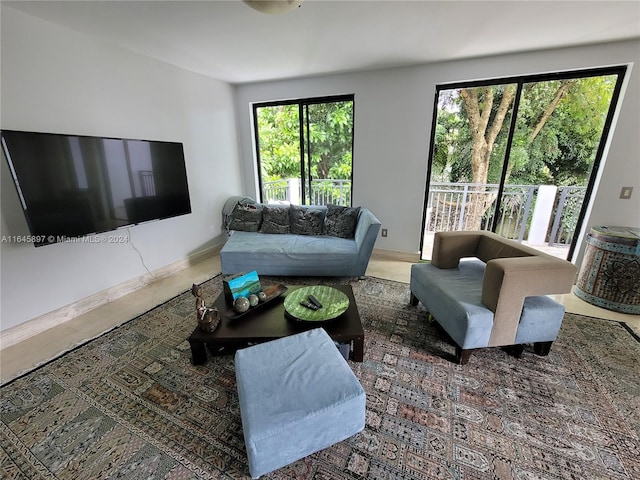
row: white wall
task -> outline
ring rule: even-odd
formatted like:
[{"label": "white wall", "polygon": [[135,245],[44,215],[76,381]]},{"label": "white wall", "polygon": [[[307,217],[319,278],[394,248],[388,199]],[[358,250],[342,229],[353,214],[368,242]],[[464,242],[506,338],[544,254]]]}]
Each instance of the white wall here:
[{"label": "white wall", "polygon": [[[118,235],[130,236],[131,242],[122,244],[58,244],[37,248],[30,244],[4,243],[0,244],[1,276],[1,330],[5,329],[147,273],[142,260],[152,272],[221,242],[221,210],[225,200],[242,189],[238,151],[233,86],[132,53],[16,11],[3,4],[1,24],[1,127],[9,129],[183,142],[193,214],[118,230]],[[1,167],[2,180],[1,235],[27,235],[28,229],[4,158]]]},{"label": "white wall", "polygon": [[[587,225],[640,225],[640,44],[639,40],[600,45],[442,63],[412,67],[283,81],[241,85],[237,89],[237,100],[245,194],[253,196],[257,194],[251,130],[245,126],[250,125],[250,106],[251,102],[351,93],[355,93],[355,128],[353,204],[369,207],[389,231],[388,238],[379,237],[375,248],[417,253],[419,245],[435,84],[544,72],[636,63],[632,70],[598,190]],[[618,198],[622,186],[634,186],[632,200],[622,200]],[[576,260],[578,264],[584,244],[581,240]]]}]

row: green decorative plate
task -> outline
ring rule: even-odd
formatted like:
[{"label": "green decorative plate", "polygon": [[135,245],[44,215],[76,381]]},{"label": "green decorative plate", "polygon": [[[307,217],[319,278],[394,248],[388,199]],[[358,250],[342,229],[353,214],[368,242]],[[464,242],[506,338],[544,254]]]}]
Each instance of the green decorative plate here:
[{"label": "green decorative plate", "polygon": [[[286,297],[284,301],[285,312],[297,320],[317,322],[322,322],[334,319],[343,314],[349,308],[349,300],[346,294],[332,287],[324,286],[307,286],[291,291]],[[312,310],[300,304],[300,302],[309,302],[308,297],[311,293],[323,306],[317,310]]]}]

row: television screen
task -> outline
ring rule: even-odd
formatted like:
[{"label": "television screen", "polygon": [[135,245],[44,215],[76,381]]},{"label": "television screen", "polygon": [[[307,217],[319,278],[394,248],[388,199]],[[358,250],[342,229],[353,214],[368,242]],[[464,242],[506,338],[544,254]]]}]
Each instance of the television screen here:
[{"label": "television screen", "polygon": [[138,140],[2,130],[2,145],[34,243],[38,246],[59,242],[69,238],[110,231],[125,226],[192,213],[182,144],[173,142]]}]

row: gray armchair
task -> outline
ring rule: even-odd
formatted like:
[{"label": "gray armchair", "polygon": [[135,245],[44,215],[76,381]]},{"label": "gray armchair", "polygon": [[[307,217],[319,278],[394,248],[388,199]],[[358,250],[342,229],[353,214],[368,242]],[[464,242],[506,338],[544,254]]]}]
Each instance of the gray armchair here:
[{"label": "gray armchair", "polygon": [[525,344],[533,343],[536,353],[547,355],[557,336],[564,316],[565,307],[545,295],[571,292],[577,268],[569,262],[546,254],[489,232],[475,231],[471,232],[439,232],[435,234],[431,263],[412,264],[410,284],[412,305],[422,303],[455,342],[456,346],[456,362],[466,364],[473,350],[486,347],[515,346],[512,350],[518,355],[522,353]]}]

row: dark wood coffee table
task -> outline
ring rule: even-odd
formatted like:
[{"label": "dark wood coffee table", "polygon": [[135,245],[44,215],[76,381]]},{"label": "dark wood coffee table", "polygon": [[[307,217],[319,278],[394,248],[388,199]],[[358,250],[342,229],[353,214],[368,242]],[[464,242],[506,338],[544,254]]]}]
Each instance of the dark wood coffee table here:
[{"label": "dark wood coffee table", "polygon": [[213,305],[221,312],[222,317],[219,325],[213,333],[204,332],[198,326],[188,339],[191,347],[193,365],[201,365],[207,362],[207,348],[212,355],[220,355],[233,353],[239,348],[280,338],[318,327],[324,328],[333,340],[340,343],[352,343],[351,360],[363,362],[364,344],[364,332],[351,286],[347,285],[333,286],[347,295],[349,299],[349,308],[339,318],[323,323],[299,321],[285,317],[283,301],[286,295],[301,286],[289,286],[287,292],[280,297],[239,318],[233,319],[226,318],[225,314],[231,307],[222,292]]}]

